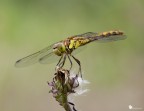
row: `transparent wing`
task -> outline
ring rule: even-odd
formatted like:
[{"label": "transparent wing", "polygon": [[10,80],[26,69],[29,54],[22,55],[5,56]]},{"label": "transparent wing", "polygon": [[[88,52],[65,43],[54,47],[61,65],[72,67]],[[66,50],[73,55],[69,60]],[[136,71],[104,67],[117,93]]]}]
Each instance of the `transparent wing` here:
[{"label": "transparent wing", "polygon": [[39,59],[39,62],[42,64],[49,64],[57,61],[58,62],[60,58],[60,56],[58,56],[52,52],[50,53],[47,55],[46,55]]},{"label": "transparent wing", "polygon": [[95,39],[96,42],[102,43],[116,41],[126,39],[126,35],[110,35],[112,36],[104,37],[98,37],[96,41]]},{"label": "transparent wing", "polygon": [[98,33],[94,32],[85,32],[87,33],[77,35],[73,37],[84,37],[88,38],[89,37],[93,37],[98,35]]},{"label": "transparent wing", "polygon": [[45,55],[49,55],[50,56],[52,52],[53,54],[52,50],[52,46],[54,46],[52,45],[50,46],[49,46],[43,49],[42,50],[30,55],[23,58],[17,61],[16,60],[15,66],[18,67],[23,67],[28,66],[35,63],[39,62],[40,58],[44,57]]},{"label": "transparent wing", "polygon": [[123,32],[118,30],[113,30],[115,31],[110,31],[99,33],[92,32],[88,32],[83,34],[77,35],[74,37],[80,37],[84,38],[89,39],[92,41],[101,42],[101,43],[105,42],[109,42],[114,41],[126,39],[126,34],[125,36]]}]

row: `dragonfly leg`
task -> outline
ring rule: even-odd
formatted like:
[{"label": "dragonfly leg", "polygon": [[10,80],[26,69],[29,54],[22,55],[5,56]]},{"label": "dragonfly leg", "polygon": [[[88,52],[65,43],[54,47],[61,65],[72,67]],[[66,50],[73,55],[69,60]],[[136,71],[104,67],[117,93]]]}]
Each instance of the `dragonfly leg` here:
[{"label": "dragonfly leg", "polygon": [[60,66],[60,65],[63,58],[63,55],[62,55],[59,60],[56,66],[55,70],[56,70],[61,67]]},{"label": "dragonfly leg", "polygon": [[58,62],[56,66],[60,66],[59,65],[63,57],[63,55],[62,55]]},{"label": "dragonfly leg", "polygon": [[66,55],[64,55],[63,61],[59,63],[59,66],[62,68],[64,66],[66,59]]},{"label": "dragonfly leg", "polygon": [[71,70],[72,66],[73,65],[69,55],[67,55],[70,62],[70,66],[71,65],[69,70]]},{"label": "dragonfly leg", "polygon": [[80,72],[81,75],[81,79],[82,77],[81,68],[81,64],[79,60],[72,55],[71,55],[76,62],[78,63],[79,67],[78,75]]}]

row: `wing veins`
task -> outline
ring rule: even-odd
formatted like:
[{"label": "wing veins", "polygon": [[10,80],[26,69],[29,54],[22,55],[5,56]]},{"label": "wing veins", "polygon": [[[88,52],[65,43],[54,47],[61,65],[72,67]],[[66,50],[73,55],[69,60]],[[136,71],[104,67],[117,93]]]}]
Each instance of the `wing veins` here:
[{"label": "wing veins", "polygon": [[33,64],[39,61],[39,59],[46,55],[53,52],[51,51],[53,50],[49,50],[52,49],[52,45],[49,46],[37,52],[27,56],[17,61],[16,60],[15,66],[17,67],[21,67]]}]

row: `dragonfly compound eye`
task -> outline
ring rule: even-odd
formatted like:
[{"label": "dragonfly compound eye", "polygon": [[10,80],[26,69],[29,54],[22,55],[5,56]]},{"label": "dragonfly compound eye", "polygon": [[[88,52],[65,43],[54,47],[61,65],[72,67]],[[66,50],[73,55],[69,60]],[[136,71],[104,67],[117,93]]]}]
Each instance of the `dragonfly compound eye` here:
[{"label": "dragonfly compound eye", "polygon": [[55,43],[52,48],[55,49],[59,48],[58,47],[57,43],[56,45]]},{"label": "dragonfly compound eye", "polygon": [[61,56],[64,52],[63,48],[63,44],[61,43],[57,43],[53,45],[53,51],[56,55]]}]

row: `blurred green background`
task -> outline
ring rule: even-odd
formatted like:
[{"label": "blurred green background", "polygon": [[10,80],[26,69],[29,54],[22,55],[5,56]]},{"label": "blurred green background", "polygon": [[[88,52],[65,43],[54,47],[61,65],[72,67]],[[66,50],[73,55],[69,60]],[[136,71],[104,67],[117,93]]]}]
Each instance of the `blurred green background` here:
[{"label": "blurred green background", "polygon": [[[132,105],[134,107],[144,108],[144,0],[69,0],[1,0],[0,3],[0,111],[63,111],[63,110],[48,92],[50,89],[47,85],[46,81],[51,81],[54,73],[54,68],[56,63],[46,65],[36,64],[29,67],[21,68],[15,68],[14,65],[15,61],[19,59],[43,48],[53,43],[70,36],[87,32],[100,32],[118,29],[124,31],[127,36],[126,40],[108,43],[93,43],[86,46],[88,47],[75,56],[81,61],[82,65],[83,77],[92,83],[87,86],[90,91],[83,95],[75,97],[76,108],[83,111],[94,110],[105,111],[128,111],[128,105]],[[77,70],[74,67],[73,70]]]}]

